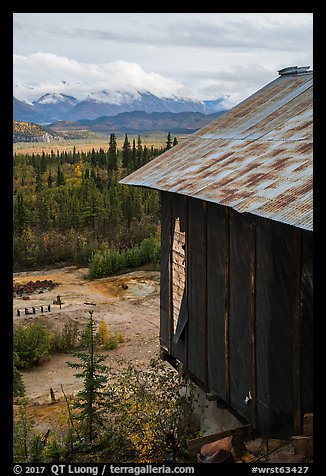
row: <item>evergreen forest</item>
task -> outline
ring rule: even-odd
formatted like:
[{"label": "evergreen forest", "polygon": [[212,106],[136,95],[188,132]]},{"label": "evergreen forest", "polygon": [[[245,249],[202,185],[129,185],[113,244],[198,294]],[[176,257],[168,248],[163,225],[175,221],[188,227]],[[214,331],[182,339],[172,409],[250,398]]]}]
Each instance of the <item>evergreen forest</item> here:
[{"label": "evergreen forest", "polygon": [[110,134],[107,151],[102,149],[85,152],[77,150],[60,152],[53,150],[49,153],[26,154],[15,153],[13,157],[13,265],[14,271],[42,268],[48,266],[74,265],[89,266],[93,260],[98,263],[109,256],[116,265],[97,274],[93,264],[93,277],[99,277],[119,269],[118,257],[126,256],[120,267],[122,269],[141,264],[147,260],[159,260],[159,193],[153,190],[119,184],[119,180],[145,164],[176,144],[176,137],[172,143],[170,132],[165,145],[160,148],[149,147],[143,143],[140,136],[130,142],[126,133],[121,149],[118,148],[115,134]]}]

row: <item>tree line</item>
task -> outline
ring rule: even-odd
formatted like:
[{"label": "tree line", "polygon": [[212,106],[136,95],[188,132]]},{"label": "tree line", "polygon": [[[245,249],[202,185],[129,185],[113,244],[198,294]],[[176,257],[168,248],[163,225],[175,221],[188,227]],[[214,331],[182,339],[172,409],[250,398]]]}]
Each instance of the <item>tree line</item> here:
[{"label": "tree line", "polygon": [[13,207],[13,226],[14,270],[64,263],[83,265],[87,264],[93,253],[97,251],[112,249],[123,251],[139,245],[146,238],[157,236],[159,231],[159,197],[158,192],[148,189],[124,186],[118,183],[122,178],[150,161],[177,143],[177,139],[172,140],[169,132],[165,146],[159,148],[147,147],[139,136],[130,143],[126,133],[122,147],[118,148],[115,134],[110,135],[107,150],[102,149],[85,152],[74,149],[70,151],[30,154],[15,153],[13,157],[13,182],[14,186]]}]

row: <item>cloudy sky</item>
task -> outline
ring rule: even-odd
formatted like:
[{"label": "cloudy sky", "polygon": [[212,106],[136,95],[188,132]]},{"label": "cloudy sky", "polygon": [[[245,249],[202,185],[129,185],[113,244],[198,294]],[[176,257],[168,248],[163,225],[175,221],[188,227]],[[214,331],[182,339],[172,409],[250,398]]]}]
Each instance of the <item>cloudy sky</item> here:
[{"label": "cloudy sky", "polygon": [[277,77],[279,69],[293,65],[313,67],[313,13],[13,13],[13,50],[14,96],[22,100],[31,101],[48,92],[59,92],[72,95],[79,99],[87,97],[92,91],[107,90],[114,96],[115,91],[127,92],[146,91],[165,97],[181,97],[203,100],[225,97],[225,106],[231,107]]}]

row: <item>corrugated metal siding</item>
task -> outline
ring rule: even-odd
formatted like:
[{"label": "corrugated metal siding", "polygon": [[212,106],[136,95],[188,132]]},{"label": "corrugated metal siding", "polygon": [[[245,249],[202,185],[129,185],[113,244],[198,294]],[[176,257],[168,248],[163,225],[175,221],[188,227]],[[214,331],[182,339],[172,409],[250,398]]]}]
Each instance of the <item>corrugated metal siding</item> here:
[{"label": "corrugated metal siding", "polygon": [[312,72],[301,75],[287,75],[281,76],[201,130],[122,180],[123,184],[142,186],[180,194],[231,207],[241,213],[246,212],[311,231],[313,227],[313,184],[312,180],[313,164],[312,155],[313,143],[312,130],[313,126],[312,83]]}]

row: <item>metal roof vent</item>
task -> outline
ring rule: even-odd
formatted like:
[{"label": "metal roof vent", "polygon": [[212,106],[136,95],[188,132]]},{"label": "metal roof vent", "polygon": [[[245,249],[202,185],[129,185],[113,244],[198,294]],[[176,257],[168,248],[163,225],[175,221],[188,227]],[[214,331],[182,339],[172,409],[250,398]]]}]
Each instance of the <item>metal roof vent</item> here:
[{"label": "metal roof vent", "polygon": [[279,75],[288,75],[297,74],[306,73],[310,66],[304,66],[300,67],[296,66],[291,66],[293,67],[287,67],[282,69],[278,71]]}]

